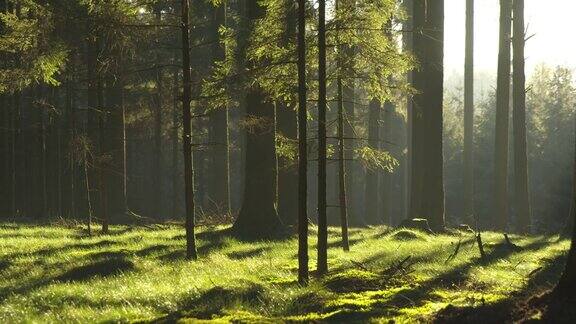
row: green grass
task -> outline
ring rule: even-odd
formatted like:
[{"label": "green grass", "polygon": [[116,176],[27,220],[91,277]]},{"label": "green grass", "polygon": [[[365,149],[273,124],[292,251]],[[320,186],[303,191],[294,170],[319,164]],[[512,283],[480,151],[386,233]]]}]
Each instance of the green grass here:
[{"label": "green grass", "polygon": [[[330,228],[329,275],[322,279],[313,279],[308,287],[300,287],[296,282],[296,239],[273,242],[241,242],[226,235],[225,228],[201,228],[198,236],[200,261],[185,261],[183,229],[175,226],[158,229],[113,227],[111,234],[88,237],[78,228],[2,224],[0,228],[0,322],[49,322],[54,323],[71,322],[194,321],[200,319],[247,322],[312,321],[387,321],[393,318],[397,322],[431,321],[442,312],[458,313],[454,309],[479,309],[501,305],[520,295],[553,285],[561,270],[568,241],[546,236],[511,236],[512,241],[523,248],[516,250],[504,245],[502,234],[484,233],[483,238],[488,256],[484,262],[480,262],[473,234],[461,232],[435,236],[408,230],[387,231],[383,228],[351,229],[351,252],[341,251],[337,228]],[[313,230],[310,239],[310,264],[312,272],[315,267],[315,239]],[[461,244],[458,255],[448,261],[460,239]]]}]

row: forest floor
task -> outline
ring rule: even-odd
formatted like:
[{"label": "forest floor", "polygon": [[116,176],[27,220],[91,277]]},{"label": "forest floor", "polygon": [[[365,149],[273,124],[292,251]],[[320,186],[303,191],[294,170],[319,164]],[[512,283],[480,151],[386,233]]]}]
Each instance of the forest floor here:
[{"label": "forest floor", "polygon": [[[329,275],[322,279],[313,278],[308,288],[297,285],[297,238],[273,242],[241,242],[229,236],[225,227],[201,228],[198,236],[200,261],[184,260],[185,241],[182,227],[162,226],[156,229],[137,227],[113,227],[110,234],[89,237],[78,227],[17,225],[5,223],[0,225],[0,323],[23,322],[172,322],[205,319],[245,322],[362,322],[366,321],[425,322],[504,322],[518,319],[515,310],[524,299],[552,287],[561,272],[569,242],[556,236],[509,236],[516,247],[506,244],[501,233],[483,233],[487,258],[481,262],[473,233],[455,231],[448,234],[434,235],[403,229],[390,231],[385,228],[351,229],[351,252],[343,252],[339,240],[339,230],[330,228]],[[315,229],[311,230],[310,241],[310,266],[315,270]],[[534,312],[529,317],[536,319],[542,314]]]}]

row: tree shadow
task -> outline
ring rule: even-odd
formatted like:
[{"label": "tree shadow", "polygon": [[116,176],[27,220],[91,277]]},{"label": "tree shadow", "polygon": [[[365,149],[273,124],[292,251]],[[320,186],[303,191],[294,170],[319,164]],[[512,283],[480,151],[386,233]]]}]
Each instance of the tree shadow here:
[{"label": "tree shadow", "polygon": [[133,262],[122,257],[114,257],[112,258],[106,259],[89,264],[77,267],[67,271],[63,274],[55,278],[56,281],[66,282],[81,281],[86,281],[96,277],[110,277],[125,272],[131,271],[135,269],[134,263]]},{"label": "tree shadow", "polygon": [[270,250],[272,248],[268,247],[259,247],[251,250],[239,251],[237,251],[231,252],[227,254],[228,258],[232,259],[239,260],[255,257],[262,255],[265,252]]}]

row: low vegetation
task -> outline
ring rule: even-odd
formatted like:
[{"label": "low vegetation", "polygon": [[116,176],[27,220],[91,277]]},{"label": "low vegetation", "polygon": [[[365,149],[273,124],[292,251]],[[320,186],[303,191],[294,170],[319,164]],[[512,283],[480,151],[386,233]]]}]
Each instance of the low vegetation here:
[{"label": "low vegetation", "polygon": [[[569,242],[556,236],[509,236],[515,247],[507,243],[501,233],[483,233],[487,257],[480,261],[474,233],[456,231],[440,235],[434,235],[405,229],[393,230],[381,227],[350,230],[351,252],[343,252],[340,246],[338,229],[330,228],[329,273],[324,279],[313,279],[308,287],[300,287],[296,281],[297,264],[296,259],[297,243],[295,238],[276,242],[241,242],[229,236],[227,227],[201,228],[198,237],[201,262],[185,261],[185,237],[180,226],[161,226],[154,228],[120,226],[112,227],[109,235],[88,236],[79,226],[27,226],[6,223],[0,229],[0,322],[101,322],[112,321],[167,322],[190,319],[212,319],[265,322],[322,320],[327,321],[379,320],[456,322],[489,313],[492,319],[511,319],[513,305],[533,294],[551,287],[556,283],[562,269]],[[315,230],[310,235],[311,267],[314,271]]]}]

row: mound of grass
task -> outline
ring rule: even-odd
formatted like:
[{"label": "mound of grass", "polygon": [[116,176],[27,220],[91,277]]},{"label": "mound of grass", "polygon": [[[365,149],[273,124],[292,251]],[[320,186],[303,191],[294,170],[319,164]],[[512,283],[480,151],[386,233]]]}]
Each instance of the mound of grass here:
[{"label": "mound of grass", "polygon": [[393,239],[399,241],[424,240],[426,240],[425,235],[427,234],[418,231],[416,230],[402,229],[397,231],[392,234]]},{"label": "mound of grass", "polygon": [[336,292],[353,292],[371,290],[377,290],[381,288],[382,282],[382,277],[374,273],[362,270],[352,269],[330,275],[330,276],[324,280],[324,285],[330,290]]}]

